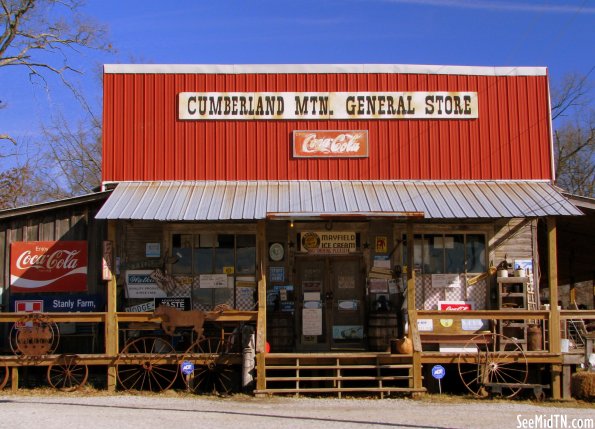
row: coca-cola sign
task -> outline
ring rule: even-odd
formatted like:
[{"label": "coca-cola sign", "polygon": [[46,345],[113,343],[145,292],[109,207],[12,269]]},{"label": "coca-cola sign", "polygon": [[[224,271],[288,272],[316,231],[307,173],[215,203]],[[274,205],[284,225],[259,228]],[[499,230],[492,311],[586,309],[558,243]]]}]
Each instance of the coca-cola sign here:
[{"label": "coca-cola sign", "polygon": [[466,301],[439,301],[438,309],[442,311],[469,311],[473,309],[473,303]]},{"label": "coca-cola sign", "polygon": [[76,292],[87,291],[87,279],[88,257],[86,241],[39,241],[37,242],[13,242],[11,247],[10,284],[12,293],[66,292]]},{"label": "coca-cola sign", "polygon": [[331,130],[317,130],[313,131],[293,131],[293,156],[297,158],[360,158],[368,156],[368,132],[364,130]]}]

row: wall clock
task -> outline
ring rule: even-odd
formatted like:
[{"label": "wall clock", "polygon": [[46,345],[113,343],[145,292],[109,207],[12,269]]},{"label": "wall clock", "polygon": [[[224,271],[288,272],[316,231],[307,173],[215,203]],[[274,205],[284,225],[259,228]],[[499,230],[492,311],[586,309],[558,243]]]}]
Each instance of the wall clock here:
[{"label": "wall clock", "polygon": [[269,248],[269,256],[272,261],[279,261],[283,260],[284,256],[284,247],[282,243],[272,243]]}]

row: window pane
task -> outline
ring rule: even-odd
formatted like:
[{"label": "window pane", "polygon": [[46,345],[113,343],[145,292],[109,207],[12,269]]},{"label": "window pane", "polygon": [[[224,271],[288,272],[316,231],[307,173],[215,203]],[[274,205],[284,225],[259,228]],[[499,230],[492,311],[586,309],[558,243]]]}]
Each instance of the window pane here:
[{"label": "window pane", "polygon": [[424,236],[426,245],[428,249],[427,255],[429,259],[424,260],[425,266],[424,272],[430,274],[435,274],[444,273],[444,239],[443,235],[436,235],[428,234]]},{"label": "window pane", "polygon": [[211,310],[213,306],[213,289],[209,289],[193,288],[192,293],[192,302],[193,308],[198,309],[205,311]]},{"label": "window pane", "polygon": [[174,234],[172,237],[172,254],[176,259],[172,266],[172,274],[188,274],[192,272],[192,235],[184,234]]},{"label": "window pane", "polygon": [[213,248],[195,248],[193,258],[194,256],[194,274],[209,274],[213,273]]},{"label": "window pane", "polygon": [[254,274],[256,271],[256,237],[253,235],[237,235],[236,240],[237,244],[236,257],[236,274]]},{"label": "window pane", "polygon": [[[421,235],[414,235],[414,269],[423,268],[423,243]],[[403,264],[407,265],[407,259],[405,259]]]},{"label": "window pane", "polygon": [[463,273],[464,271],[465,252],[464,241],[464,236],[460,233],[455,235],[445,235],[444,238],[445,266],[445,273]]},{"label": "window pane", "polygon": [[215,273],[223,273],[224,267],[234,267],[234,235],[220,234],[218,237],[218,247],[215,248]]},{"label": "window pane", "polygon": [[471,273],[481,273],[486,271],[485,238],[484,234],[470,234],[466,236],[466,261],[467,271]]}]

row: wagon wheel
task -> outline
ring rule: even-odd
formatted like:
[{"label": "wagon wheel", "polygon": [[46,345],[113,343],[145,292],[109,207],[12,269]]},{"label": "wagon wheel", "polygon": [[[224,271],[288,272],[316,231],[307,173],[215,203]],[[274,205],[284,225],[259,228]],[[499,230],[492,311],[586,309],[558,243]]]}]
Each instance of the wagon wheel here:
[{"label": "wagon wheel", "polygon": [[[523,388],[518,385],[526,383],[528,372],[528,365],[527,358],[522,348],[516,341],[499,334],[482,334],[474,337],[465,344],[465,350],[477,350],[472,352],[460,352],[458,359],[458,368],[461,379],[469,391],[477,397],[487,397],[490,385],[499,384],[505,397],[511,398],[518,394]],[[498,350],[498,347],[505,344],[510,350]]]},{"label": "wagon wheel", "polygon": [[56,362],[48,367],[47,376],[48,383],[53,387],[62,391],[68,392],[77,390],[86,383],[88,376],[88,369],[87,365],[76,362],[80,358],[76,355],[62,355]]},{"label": "wagon wheel", "polygon": [[165,339],[158,337],[141,337],[130,342],[126,345],[120,354],[116,362],[117,373],[117,377],[120,384],[125,390],[148,390],[156,392],[167,390],[172,386],[176,379],[177,375],[177,365],[165,364],[162,359],[175,353],[174,347]]},{"label": "wagon wheel", "polygon": [[5,363],[1,363],[3,364],[0,364],[0,390],[4,388],[6,385],[9,379],[9,371],[8,367]]},{"label": "wagon wheel", "polygon": [[184,380],[188,389],[196,393],[207,393],[225,395],[229,394],[233,386],[233,371],[225,356],[226,351],[225,342],[220,338],[212,337],[208,337],[197,340],[186,352],[185,361],[191,361],[194,365],[192,372],[183,374]]},{"label": "wagon wheel", "polygon": [[35,357],[54,353],[58,346],[60,334],[57,324],[46,315],[39,313],[31,313],[24,316],[18,321],[13,324],[9,334],[9,342],[11,349],[15,355],[21,355]]}]

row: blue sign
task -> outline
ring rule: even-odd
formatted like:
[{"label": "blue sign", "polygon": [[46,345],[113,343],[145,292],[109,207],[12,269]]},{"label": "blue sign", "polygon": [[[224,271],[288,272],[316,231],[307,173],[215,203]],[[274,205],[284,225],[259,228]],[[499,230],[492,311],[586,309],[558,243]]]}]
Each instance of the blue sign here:
[{"label": "blue sign", "polygon": [[431,373],[434,378],[439,380],[443,378],[445,375],[445,369],[443,366],[439,365],[435,365],[432,369]]},{"label": "blue sign", "polygon": [[43,301],[42,312],[95,312],[104,311],[104,299],[102,295],[98,294],[54,294],[48,293],[46,294],[13,294],[10,298],[10,307],[16,311],[20,311],[16,309],[18,302],[24,302],[33,300],[38,301]]},{"label": "blue sign", "polygon": [[193,373],[194,369],[194,365],[192,362],[188,361],[183,361],[181,364],[181,372],[185,375],[189,375]]}]

